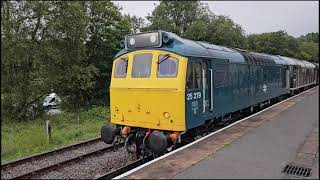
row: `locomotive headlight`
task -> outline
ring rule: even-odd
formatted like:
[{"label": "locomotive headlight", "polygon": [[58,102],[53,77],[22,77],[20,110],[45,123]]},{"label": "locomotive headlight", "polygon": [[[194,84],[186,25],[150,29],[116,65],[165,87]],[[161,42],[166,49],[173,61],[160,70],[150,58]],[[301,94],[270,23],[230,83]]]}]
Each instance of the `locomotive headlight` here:
[{"label": "locomotive headlight", "polygon": [[154,35],[151,35],[150,38],[150,42],[155,43],[157,39],[158,38]]},{"label": "locomotive headlight", "polygon": [[130,38],[129,42],[131,44],[129,45],[134,45],[135,43],[135,39],[134,38]]},{"label": "locomotive headlight", "polygon": [[170,118],[170,114],[168,112],[164,112],[163,115],[164,118],[166,119]]}]

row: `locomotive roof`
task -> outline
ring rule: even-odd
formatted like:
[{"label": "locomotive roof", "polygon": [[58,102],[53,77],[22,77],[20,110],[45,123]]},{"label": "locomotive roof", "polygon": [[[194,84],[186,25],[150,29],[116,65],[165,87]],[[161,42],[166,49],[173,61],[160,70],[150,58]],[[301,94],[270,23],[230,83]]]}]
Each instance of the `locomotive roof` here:
[{"label": "locomotive roof", "polygon": [[289,57],[281,56],[279,54],[278,58],[279,57],[285,61],[290,65],[299,65],[298,62],[298,61],[299,60],[295,59]]},{"label": "locomotive roof", "polygon": [[232,63],[244,63],[249,62],[248,59],[254,59],[258,63],[265,62],[277,64],[282,65],[298,65],[304,67],[315,67],[315,65],[310,65],[313,63],[304,63],[299,60],[287,57],[277,55],[273,55],[262,53],[257,53],[235,48],[234,49],[221,46],[201,41],[195,41],[187,39],[182,38],[175,34],[170,32],[163,31],[159,31],[162,35],[166,35],[173,39],[172,43],[168,45],[164,45],[160,47],[136,48],[138,49],[132,50],[128,49],[124,49],[117,53],[114,58],[116,58],[122,55],[136,50],[147,49],[154,49],[167,51],[171,52],[187,57],[203,57],[224,59],[228,59]]},{"label": "locomotive roof", "polygon": [[[169,36],[175,40],[171,43],[172,44],[161,46],[162,47],[144,48],[139,48],[142,49],[154,49],[167,51],[175,53],[183,56],[190,57],[207,57],[212,58],[229,59],[229,62],[232,62],[245,63],[245,61],[242,55],[235,50],[225,47],[198,41],[195,41],[187,39],[182,38],[173,33],[169,32],[161,31],[161,33]],[[132,50],[124,49],[122,50],[116,54],[114,58],[116,58],[122,55],[134,51]],[[135,49],[138,50],[140,49]]]}]

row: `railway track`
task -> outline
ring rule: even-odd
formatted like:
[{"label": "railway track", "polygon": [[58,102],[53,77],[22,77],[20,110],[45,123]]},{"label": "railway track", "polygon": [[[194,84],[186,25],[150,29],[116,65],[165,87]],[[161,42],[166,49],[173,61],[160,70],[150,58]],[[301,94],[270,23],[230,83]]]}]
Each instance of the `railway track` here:
[{"label": "railway track", "polygon": [[[4,177],[6,179],[31,179],[36,178],[36,179],[59,178],[83,178],[83,176],[79,174],[75,173],[74,169],[80,170],[86,168],[84,167],[96,169],[93,167],[96,161],[91,159],[95,158],[103,161],[103,159],[107,159],[106,167],[96,171],[96,172],[85,178],[106,179],[110,179],[128,171],[137,167],[153,159],[153,156],[148,156],[144,159],[133,159],[129,160],[124,154],[126,153],[124,149],[120,149],[120,152],[113,152],[114,148],[113,146],[108,146],[103,143],[100,138],[73,145],[57,150],[44,153],[34,156],[22,159],[2,165],[1,167],[2,177],[3,175],[3,171],[10,171],[10,168],[14,168],[17,173],[16,167],[22,166],[26,166],[32,164],[37,164],[37,161],[44,159],[48,161],[49,156],[55,156],[60,153],[71,151],[81,151],[81,147],[88,146],[93,146],[94,143],[100,142],[106,146],[101,147],[89,152],[84,152],[79,155],[67,158],[64,159],[55,163],[37,168],[26,171],[19,172],[19,174],[14,173],[14,176]],[[220,125],[210,132],[199,136],[199,138],[207,134],[215,131],[228,124],[233,122],[228,122]],[[82,167],[80,167],[76,164],[85,164],[90,161],[93,163],[88,163]],[[117,158],[126,160],[118,163]],[[104,157],[103,158],[104,154],[108,154],[109,159]],[[112,163],[108,163],[110,159]],[[119,146],[122,147],[123,143]],[[119,154],[114,156],[113,154]]]},{"label": "railway track", "polygon": [[153,156],[151,155],[149,156],[148,156],[143,159],[139,159],[135,161],[134,161],[131,163],[121,167],[117,169],[100,176],[95,179],[111,179],[126,172],[139,166],[143,164],[152,160],[153,158]]},{"label": "railway track", "polygon": [[86,154],[86,153],[95,151],[98,149],[104,148],[108,146],[103,143],[101,138],[96,138],[79,143],[71,145],[58,149],[38,154],[20,159],[6,163],[1,165],[1,178],[10,179],[18,177],[24,174],[25,175],[38,170],[43,169],[68,160],[69,159],[73,159],[79,156]]},{"label": "railway track", "polygon": [[86,158],[90,158],[94,156],[97,156],[98,154],[114,150],[113,146],[107,146],[109,147],[104,147],[100,149],[81,155],[75,157],[49,166],[38,169],[34,171],[29,172],[15,177],[12,179],[26,179],[33,178],[34,176],[38,177],[36,176],[42,175],[55,170],[55,169],[65,167],[63,166],[68,166],[69,163],[76,163]]}]

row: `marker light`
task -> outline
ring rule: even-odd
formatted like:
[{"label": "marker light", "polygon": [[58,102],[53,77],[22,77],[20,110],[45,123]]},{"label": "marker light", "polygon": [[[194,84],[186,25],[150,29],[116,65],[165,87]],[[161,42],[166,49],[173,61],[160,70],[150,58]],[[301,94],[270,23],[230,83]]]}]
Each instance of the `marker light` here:
[{"label": "marker light", "polygon": [[170,114],[168,112],[164,112],[163,115],[164,118],[166,119],[170,118]]},{"label": "marker light", "polygon": [[164,44],[169,44],[174,40],[172,38],[167,35],[164,35],[162,40]]}]

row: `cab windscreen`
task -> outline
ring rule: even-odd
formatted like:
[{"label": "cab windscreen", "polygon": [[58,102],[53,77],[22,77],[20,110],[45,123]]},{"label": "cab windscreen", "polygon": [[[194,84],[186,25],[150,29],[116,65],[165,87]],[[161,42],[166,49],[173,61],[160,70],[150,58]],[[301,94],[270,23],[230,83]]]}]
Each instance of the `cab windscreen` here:
[{"label": "cab windscreen", "polygon": [[126,38],[126,48],[128,49],[132,49],[150,47],[159,47],[161,46],[160,33],[158,32],[153,32],[149,33],[145,33],[129,35]]}]

